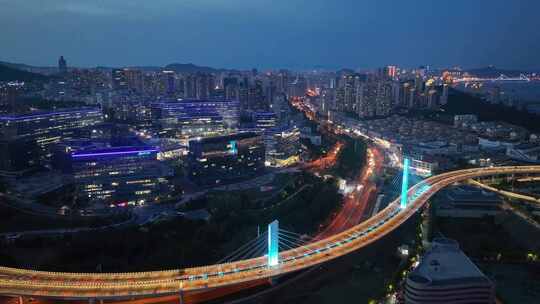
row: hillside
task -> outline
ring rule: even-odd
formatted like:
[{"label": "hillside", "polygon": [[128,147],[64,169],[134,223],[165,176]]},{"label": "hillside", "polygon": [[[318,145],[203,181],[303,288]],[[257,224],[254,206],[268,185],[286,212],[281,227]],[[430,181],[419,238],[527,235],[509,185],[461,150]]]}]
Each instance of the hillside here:
[{"label": "hillside", "polygon": [[540,132],[540,116],[535,114],[498,104],[491,104],[477,97],[452,89],[450,89],[449,101],[443,108],[445,114],[448,115],[471,114],[476,114],[481,121],[501,121],[525,127],[530,131],[536,133]]},{"label": "hillside", "polygon": [[29,72],[21,70],[8,66],[0,64],[0,81],[23,81],[27,82],[36,81],[45,81],[49,78],[43,75]]},{"label": "hillside", "polygon": [[214,73],[224,71],[226,71],[226,69],[218,69],[210,67],[202,66],[198,66],[194,64],[190,63],[184,64],[177,63],[173,63],[168,65],[164,67],[165,69],[172,70],[178,73],[195,73],[199,72],[204,73]]}]

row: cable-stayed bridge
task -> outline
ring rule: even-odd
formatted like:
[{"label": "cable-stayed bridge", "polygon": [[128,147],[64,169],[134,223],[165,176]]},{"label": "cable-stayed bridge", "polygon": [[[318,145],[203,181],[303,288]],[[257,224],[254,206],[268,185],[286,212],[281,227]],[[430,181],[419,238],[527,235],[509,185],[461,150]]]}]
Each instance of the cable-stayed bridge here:
[{"label": "cable-stayed bridge", "polygon": [[454,171],[430,177],[410,187],[407,183],[402,181],[404,189],[403,194],[371,218],[343,232],[321,239],[305,237],[280,228],[277,222],[272,223],[266,232],[219,263],[212,265],[181,269],[146,272],[124,273],[70,273],[48,272],[0,267],[0,294],[12,296],[27,296],[49,298],[88,300],[101,299],[130,299],[140,297],[151,297],[182,294],[209,290],[264,280],[312,267],[335,259],[362,248],[384,237],[399,227],[423,207],[430,198],[440,190],[457,182],[467,181],[472,178],[505,175],[516,177],[540,173],[540,166],[519,166],[515,167],[501,167],[479,168]]}]

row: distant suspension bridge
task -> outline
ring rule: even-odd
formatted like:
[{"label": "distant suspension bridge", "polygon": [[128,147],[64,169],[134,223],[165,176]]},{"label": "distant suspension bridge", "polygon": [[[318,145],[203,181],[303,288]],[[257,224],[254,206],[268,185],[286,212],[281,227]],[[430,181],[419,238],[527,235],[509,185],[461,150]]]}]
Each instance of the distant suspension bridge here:
[{"label": "distant suspension bridge", "polygon": [[495,78],[491,78],[469,77],[464,77],[456,79],[453,80],[454,83],[475,82],[529,82],[532,80],[524,74],[520,74],[519,77],[510,77],[503,74],[500,74],[500,76]]}]

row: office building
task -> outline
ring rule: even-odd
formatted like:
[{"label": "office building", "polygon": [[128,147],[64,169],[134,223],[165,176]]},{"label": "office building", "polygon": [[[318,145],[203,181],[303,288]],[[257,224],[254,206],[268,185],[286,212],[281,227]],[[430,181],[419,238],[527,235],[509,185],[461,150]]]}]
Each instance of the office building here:
[{"label": "office building", "polygon": [[301,150],[300,135],[300,130],[296,127],[291,127],[274,132],[271,135],[271,139],[267,145],[266,161],[268,165],[278,167],[288,166],[298,162],[300,159]]},{"label": "office building", "polygon": [[408,275],[405,286],[405,304],[414,304],[451,303],[457,304],[474,303],[479,303],[491,304],[495,303],[495,295],[493,282],[487,278],[469,258],[460,250],[459,245],[455,240],[442,239],[434,239],[431,247],[424,255],[421,259],[419,265]]},{"label": "office building", "polygon": [[127,91],[128,89],[128,85],[127,80],[126,73],[124,69],[113,69],[111,73],[112,77],[112,86],[113,90],[120,91]]},{"label": "office building", "polygon": [[245,133],[239,133],[226,136],[212,137],[190,140],[189,145],[188,163],[189,171],[189,178],[197,184],[206,185],[214,185],[234,181],[239,181],[260,174],[264,171],[265,159],[265,146],[262,134],[251,132]]},{"label": "office building", "polygon": [[434,205],[435,207],[435,213],[438,217],[461,218],[483,218],[487,216],[494,216],[500,214],[503,209],[503,202],[497,194],[489,192],[470,186],[459,186],[443,190],[444,197]]},{"label": "office building", "polygon": [[129,146],[115,147],[97,142],[73,141],[57,146],[54,157],[54,167],[66,174],[77,187],[79,200],[102,203],[108,206],[115,206],[138,205],[157,201],[159,197],[167,194],[167,182],[163,177],[170,174],[157,159],[159,148],[144,146]]},{"label": "office building", "polygon": [[[0,116],[0,146],[4,149],[0,154],[16,157],[10,160],[5,159],[3,163],[7,166],[1,170],[21,169],[30,164],[36,165],[50,157],[50,146],[63,140],[72,138],[82,131],[93,127],[103,122],[102,110],[98,108],[77,108],[75,109],[67,109],[51,112],[38,112]],[[23,151],[20,156],[12,150],[17,149],[25,147]],[[22,154],[27,154],[24,158]],[[32,146],[36,146],[35,150]]]},{"label": "office building", "polygon": [[275,127],[277,123],[277,118],[275,113],[273,112],[254,112],[252,116],[253,121],[255,126],[255,128],[262,130],[267,130],[271,129]]},{"label": "office building", "polygon": [[187,99],[179,101],[157,103],[151,104],[152,118],[154,124],[161,127],[162,132],[166,133],[170,133],[170,137],[181,137],[186,138],[222,135],[237,128],[239,121],[239,102],[227,100],[206,100]]}]

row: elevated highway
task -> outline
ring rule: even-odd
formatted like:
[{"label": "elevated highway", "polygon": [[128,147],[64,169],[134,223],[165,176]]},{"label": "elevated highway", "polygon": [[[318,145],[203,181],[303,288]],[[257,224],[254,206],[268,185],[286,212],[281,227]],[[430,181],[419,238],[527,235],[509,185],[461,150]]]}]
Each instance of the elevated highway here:
[{"label": "elevated highway", "polygon": [[449,172],[431,177],[408,189],[408,205],[404,208],[400,208],[400,197],[371,218],[347,230],[301,247],[281,252],[278,266],[268,266],[266,257],[262,257],[229,263],[181,269],[146,272],[126,273],[67,273],[38,271],[0,267],[0,295],[84,300],[89,299],[130,299],[140,297],[154,297],[209,290],[242,284],[247,284],[294,272],[321,264],[340,257],[366,246],[382,238],[399,227],[423,207],[430,198],[440,190],[452,184],[474,178],[499,175],[515,175],[540,173],[540,166],[521,166],[517,167],[500,167],[469,169]]},{"label": "elevated highway", "polygon": [[494,192],[507,197],[510,198],[515,199],[522,200],[538,204],[540,204],[540,198],[529,195],[522,194],[509,191],[497,188],[475,180],[472,179],[467,182],[473,185],[489,191]]}]

